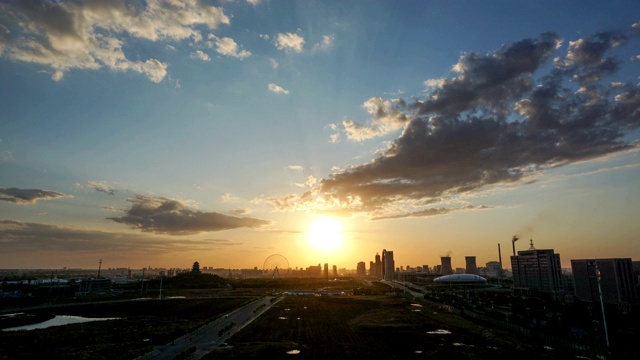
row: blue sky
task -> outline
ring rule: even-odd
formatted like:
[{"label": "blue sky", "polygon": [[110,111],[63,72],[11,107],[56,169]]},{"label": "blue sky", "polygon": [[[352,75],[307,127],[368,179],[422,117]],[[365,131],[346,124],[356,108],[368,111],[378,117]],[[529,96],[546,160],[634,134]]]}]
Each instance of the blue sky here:
[{"label": "blue sky", "polygon": [[[394,251],[397,265],[438,264],[440,256],[450,252],[455,266],[463,266],[466,255],[476,255],[480,265],[497,258],[497,242],[507,248],[512,235],[534,240],[538,248],[556,248],[568,268],[571,257],[640,257],[639,226],[636,222],[640,201],[638,139],[640,120],[640,50],[640,4],[633,1],[485,1],[262,1],[108,2],[0,2],[0,244],[0,268],[93,267],[101,257],[107,267],[187,267],[197,259],[205,267],[259,267],[270,254],[283,253],[295,268],[326,262],[350,269],[386,248]],[[333,217],[340,227],[340,246],[329,249],[309,243],[309,230],[318,217]]]}]

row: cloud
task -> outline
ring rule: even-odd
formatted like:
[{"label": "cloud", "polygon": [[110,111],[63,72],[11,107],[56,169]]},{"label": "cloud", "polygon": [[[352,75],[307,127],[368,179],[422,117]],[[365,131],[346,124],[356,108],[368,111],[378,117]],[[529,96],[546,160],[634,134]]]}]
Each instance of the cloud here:
[{"label": "cloud", "polygon": [[222,55],[227,56],[235,57],[241,60],[251,56],[251,52],[244,50],[240,50],[238,44],[232,39],[228,37],[219,38],[214,35],[210,35],[210,39],[211,38],[215,39],[215,44],[216,52]]},{"label": "cloud", "polygon": [[207,62],[211,60],[208,54],[200,50],[196,50],[196,51],[191,53],[190,56],[191,58],[195,59],[199,59],[203,61]]},{"label": "cloud", "polygon": [[153,197],[141,195],[126,200],[132,204],[124,216],[107,218],[115,222],[129,225],[133,228],[146,232],[151,232],[174,235],[186,235],[206,232],[227,230],[245,227],[250,228],[257,228],[272,224],[267,220],[245,217],[236,217],[213,212],[205,212],[188,209],[183,202],[162,197]]},{"label": "cloud", "polygon": [[239,198],[235,196],[230,193],[226,193],[220,196],[221,200],[221,201],[226,202],[230,202],[239,200]]},{"label": "cloud", "polygon": [[289,90],[286,90],[280,86],[274,83],[270,83],[269,85],[268,83],[268,90],[275,93],[289,94]]},{"label": "cloud", "polygon": [[88,181],[87,184],[95,190],[99,192],[102,192],[109,195],[115,195],[116,190],[112,188],[104,181]]},{"label": "cloud", "polygon": [[319,43],[314,44],[312,50],[315,51],[321,51],[326,50],[332,47],[334,43],[335,38],[334,35],[324,35],[322,41],[318,42]]},{"label": "cloud", "polygon": [[0,188],[0,201],[6,201],[18,204],[33,204],[40,200],[50,200],[58,198],[71,197],[73,196],[49,190],[31,189],[4,188]]},{"label": "cloud", "polygon": [[0,162],[8,162],[12,160],[13,158],[13,154],[9,151],[4,151],[0,152]]},{"label": "cloud", "polygon": [[354,141],[364,141],[376,137],[383,136],[391,132],[405,127],[412,118],[401,111],[405,104],[403,100],[396,100],[395,104],[390,101],[378,97],[374,97],[363,103],[363,107],[372,117],[370,121],[370,126],[361,125],[349,119],[344,120],[342,123],[344,131],[348,139]]},{"label": "cloud", "polygon": [[292,51],[298,53],[302,52],[305,41],[304,38],[297,34],[293,33],[281,33],[277,35],[276,44],[277,49],[282,50],[288,52]]},{"label": "cloud", "polygon": [[[640,127],[640,87],[630,83],[613,87],[604,78],[618,70],[623,63],[611,53],[631,38],[614,31],[571,42],[563,54],[552,60],[553,53],[560,52],[560,39],[552,33],[508,44],[488,54],[467,53],[453,66],[454,76],[435,83],[433,91],[410,104],[373,98],[363,105],[372,116],[369,127],[347,120],[342,124],[349,139],[359,142],[403,127],[403,132],[389,147],[368,163],[348,167],[320,180],[317,185],[301,194],[293,194],[259,200],[270,204],[280,211],[305,210],[363,214],[375,219],[435,215],[452,211],[474,209],[456,206],[461,200],[476,198],[490,188],[494,191],[528,183],[546,169],[589,160],[639,147],[636,143],[627,142],[624,137]],[[582,87],[576,92],[576,78]]]},{"label": "cloud", "polygon": [[168,65],[156,59],[132,60],[123,50],[126,41],[130,39],[141,39],[151,41],[179,41],[190,38],[197,42],[202,37],[197,28],[202,26],[214,31],[222,24],[229,24],[230,20],[221,8],[206,5],[196,0],[190,0],[178,2],[168,1],[133,2],[80,0],[72,2],[46,0],[38,2],[18,2],[0,3],[0,13],[4,13],[5,31],[0,31],[0,56],[15,61],[38,64],[49,68],[53,80],[60,81],[68,71],[73,69],[96,70],[105,67],[114,71],[133,71],[144,75],[154,82],[160,82],[166,77]]},{"label": "cloud", "polygon": [[223,239],[212,239],[196,240],[137,233],[125,233],[94,230],[75,227],[23,222],[7,220],[0,220],[0,241],[3,245],[3,253],[31,253],[39,251],[81,253],[99,251],[103,254],[110,254],[114,257],[133,254],[142,255],[175,253],[185,251],[197,251],[210,250],[218,246],[240,245],[240,243]]}]

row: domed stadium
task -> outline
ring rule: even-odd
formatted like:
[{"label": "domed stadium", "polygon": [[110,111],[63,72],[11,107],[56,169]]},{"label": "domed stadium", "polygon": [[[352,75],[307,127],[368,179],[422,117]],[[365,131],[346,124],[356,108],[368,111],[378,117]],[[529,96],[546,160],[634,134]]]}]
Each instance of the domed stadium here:
[{"label": "domed stadium", "polygon": [[435,284],[458,285],[487,285],[487,280],[480,276],[472,274],[452,274],[438,277],[433,280]]}]

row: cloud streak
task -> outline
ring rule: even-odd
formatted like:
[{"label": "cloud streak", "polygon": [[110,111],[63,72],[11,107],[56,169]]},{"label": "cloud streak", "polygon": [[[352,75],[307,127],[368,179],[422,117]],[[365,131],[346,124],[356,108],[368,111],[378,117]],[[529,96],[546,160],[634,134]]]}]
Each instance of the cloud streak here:
[{"label": "cloud streak", "polygon": [[224,239],[209,239],[199,240],[159,236],[136,233],[125,233],[95,230],[64,226],[36,223],[21,222],[8,220],[0,220],[0,242],[3,246],[3,252],[10,253],[18,253],[40,251],[53,251],[77,253],[99,251],[103,253],[111,253],[115,256],[121,256],[125,253],[129,255],[134,254],[143,254],[147,256],[151,253],[174,253],[184,251],[204,250],[222,246],[240,245],[240,243]]},{"label": "cloud streak", "polygon": [[114,71],[133,71],[144,75],[154,82],[160,82],[166,77],[168,65],[156,59],[133,60],[125,54],[123,48],[128,37],[152,41],[179,41],[190,38],[197,41],[203,37],[196,28],[202,26],[215,31],[221,24],[230,24],[230,19],[221,8],[204,5],[196,0],[176,2],[168,1],[134,2],[106,1],[84,1],[62,2],[46,0],[35,2],[19,2],[0,3],[0,11],[3,15],[3,28],[0,32],[0,56],[15,61],[39,64],[50,68],[53,81],[59,81],[70,69],[86,69],[95,70],[105,67]]},{"label": "cloud streak", "polygon": [[49,200],[67,197],[71,197],[73,196],[49,190],[33,189],[5,188],[0,188],[0,201],[5,201],[20,204],[34,204],[40,200]]},{"label": "cloud streak", "polygon": [[127,200],[131,205],[124,216],[107,218],[112,221],[128,225],[132,228],[146,232],[175,235],[187,235],[205,232],[221,231],[239,228],[258,228],[270,225],[270,221],[256,218],[231,216],[215,212],[206,212],[191,210],[181,201],[160,197],[156,197],[138,195]]},{"label": "cloud streak", "polygon": [[[506,45],[488,54],[466,53],[452,68],[455,74],[452,78],[424,82],[434,89],[424,97],[408,104],[401,100],[393,102],[375,97],[365,103],[365,108],[372,116],[371,127],[347,121],[343,124],[348,140],[363,141],[403,127],[403,132],[390,147],[369,163],[352,166],[321,180],[317,186],[301,195],[293,194],[265,200],[280,210],[313,209],[365,214],[374,219],[435,215],[449,212],[453,209],[434,207],[481,193],[487,188],[510,187],[530,181],[530,176],[546,169],[600,157],[636,147],[633,143],[624,142],[624,136],[640,126],[640,88],[632,82],[612,85],[604,79],[618,70],[622,62],[611,53],[634,37],[631,32],[613,31],[570,42],[565,54],[551,58],[560,51],[562,40],[550,33]],[[539,70],[551,62],[551,71],[541,75]]]}]

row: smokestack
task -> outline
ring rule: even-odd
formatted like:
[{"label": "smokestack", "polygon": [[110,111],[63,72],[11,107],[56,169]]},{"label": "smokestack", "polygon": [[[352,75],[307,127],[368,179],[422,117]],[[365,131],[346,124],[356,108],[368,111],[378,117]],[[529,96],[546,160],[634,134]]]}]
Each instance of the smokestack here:
[{"label": "smokestack", "polygon": [[467,256],[465,257],[466,263],[466,273],[469,274],[477,274],[476,257],[474,256]]},{"label": "smokestack", "polygon": [[453,274],[453,272],[451,264],[451,257],[447,256],[443,257],[441,257],[441,274],[444,275],[448,275]]},{"label": "smokestack", "polygon": [[501,250],[501,246],[499,242],[498,244],[498,248],[499,262],[502,269],[502,263]]},{"label": "smokestack", "polygon": [[515,235],[512,238],[512,244],[513,252],[513,256],[516,256],[515,243],[515,242],[520,239]]}]

